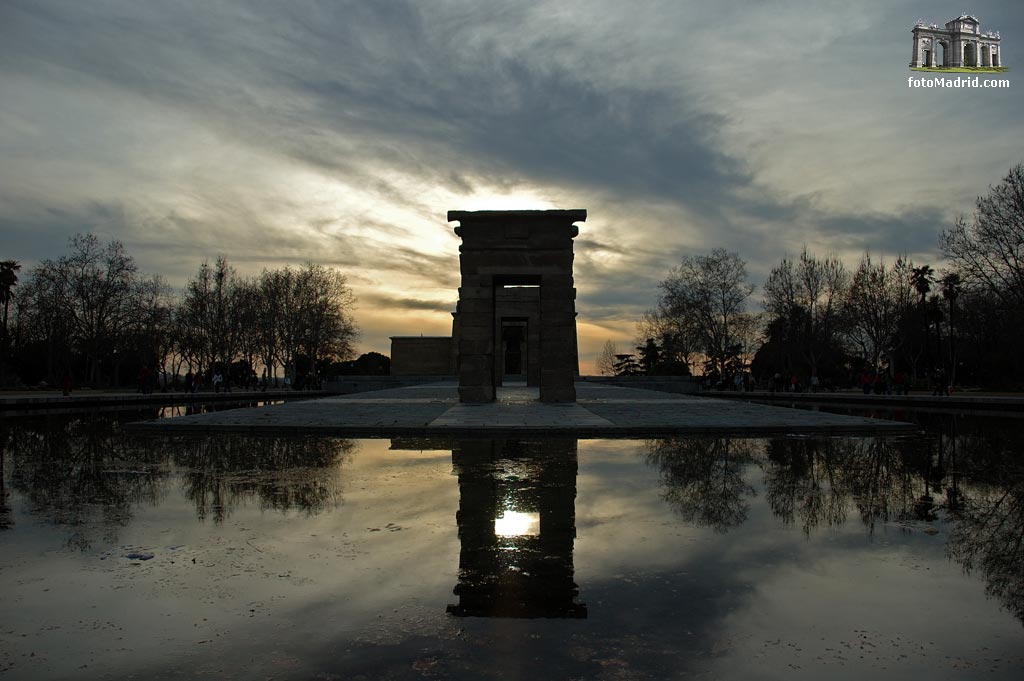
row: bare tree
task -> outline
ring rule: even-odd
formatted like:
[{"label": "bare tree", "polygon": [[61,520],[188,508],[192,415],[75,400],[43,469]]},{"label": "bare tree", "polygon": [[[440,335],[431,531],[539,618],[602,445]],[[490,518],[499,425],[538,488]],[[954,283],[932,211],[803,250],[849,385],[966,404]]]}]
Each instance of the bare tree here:
[{"label": "bare tree", "polygon": [[234,308],[237,279],[235,271],[223,257],[218,257],[213,266],[203,261],[196,275],[186,286],[180,306],[178,324],[184,340],[191,344],[185,353],[196,358],[199,372],[208,371],[219,361],[228,367],[235,358],[237,351],[239,330]]},{"label": "bare tree", "polygon": [[355,298],[343,274],[315,263],[307,263],[296,275],[296,296],[298,300],[300,339],[299,346],[310,359],[313,376],[317,376],[317,361],[326,358],[341,360],[350,359],[353,353],[352,342],[358,333],[351,312]]},{"label": "bare tree", "polygon": [[706,255],[684,257],[679,266],[671,271],[668,278],[659,285],[663,292],[659,304],[659,310],[681,327],[692,324],[711,365],[723,378],[728,372],[728,364],[741,352],[738,331],[746,327],[746,301],[754,288],[746,282],[745,262],[736,254],[719,248]]},{"label": "bare tree", "polygon": [[974,219],[969,222],[962,216],[958,218],[953,228],[943,232],[941,243],[943,254],[953,263],[953,268],[959,272],[966,287],[983,289],[998,297],[1003,304],[1018,309],[1024,308],[1024,164],[1015,165],[997,186],[991,187],[988,196],[977,198]]},{"label": "bare tree", "polygon": [[641,345],[648,339],[655,339],[659,344],[663,362],[684,364],[687,371],[691,371],[698,355],[702,350],[702,338],[698,325],[694,323],[694,318],[689,316],[673,316],[665,307],[665,301],[663,297],[656,310],[646,310],[636,327],[636,344]]},{"label": "bare tree", "polygon": [[609,339],[604,344],[595,364],[597,370],[600,375],[609,376],[614,375],[615,371],[616,355],[620,353],[617,346],[613,341]]},{"label": "bare tree", "polygon": [[136,349],[140,354],[139,358],[145,364],[163,368],[166,376],[166,364],[173,350],[173,343],[171,330],[173,305],[170,295],[170,288],[160,276],[137,281],[134,296],[135,313],[128,330],[136,338]]},{"label": "bare tree", "polygon": [[276,383],[277,375],[277,368],[286,362],[282,341],[282,323],[285,313],[285,298],[290,290],[291,271],[287,269],[269,271],[265,270],[261,273],[258,284],[256,327],[260,358],[267,372],[268,378]]},{"label": "bare tree", "polygon": [[812,374],[816,374],[823,355],[833,344],[840,329],[842,306],[850,286],[850,277],[841,261],[833,255],[820,259],[809,254],[805,247],[796,263],[786,258],[772,270],[764,285],[764,308],[775,318],[791,318],[795,311],[803,326],[798,333],[802,341],[799,346]]},{"label": "bare tree", "polygon": [[891,358],[894,350],[904,342],[898,333],[901,317],[910,307],[913,299],[912,266],[904,257],[900,256],[890,268],[883,262],[874,263],[869,254],[865,254],[853,276],[846,307],[850,340],[860,348],[862,355],[867,358],[877,367],[883,355]]},{"label": "bare tree", "polygon": [[259,281],[255,279],[241,279],[236,284],[233,297],[234,305],[235,323],[239,357],[247,366],[250,370],[254,370],[261,353],[261,335],[259,322],[260,314],[260,290]]},{"label": "bare tree", "polygon": [[132,258],[126,254],[121,242],[111,241],[104,247],[93,234],[75,235],[70,240],[70,253],[55,261],[45,260],[33,271],[33,276],[41,280],[40,291],[52,307],[52,314],[59,315],[69,328],[71,342],[86,357],[87,381],[97,385],[100,380],[100,362],[103,355],[112,354],[116,366],[118,345],[133,322],[135,313],[134,298],[137,280],[137,268]]},{"label": "bare tree", "polygon": [[256,334],[254,349],[259,355],[270,376],[276,377],[276,366],[283,366],[288,377],[294,381],[297,377],[299,355],[309,358],[315,378],[318,362],[325,359],[342,360],[350,358],[353,352],[352,344],[358,333],[352,313],[355,298],[341,272],[309,262],[297,271],[287,267],[279,270],[264,271],[259,278],[258,286],[253,290]]}]

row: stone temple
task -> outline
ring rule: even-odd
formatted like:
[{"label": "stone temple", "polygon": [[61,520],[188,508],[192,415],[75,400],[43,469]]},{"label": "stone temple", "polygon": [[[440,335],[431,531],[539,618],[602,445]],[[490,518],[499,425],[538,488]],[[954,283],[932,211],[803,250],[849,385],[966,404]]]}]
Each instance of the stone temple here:
[{"label": "stone temple", "polygon": [[525,381],[528,386],[537,387],[542,402],[573,402],[576,398],[574,382],[579,373],[573,269],[573,240],[578,234],[576,223],[586,221],[586,210],[450,211],[447,220],[461,223],[454,230],[461,238],[459,299],[453,317],[453,337],[392,337],[392,375],[458,375],[460,402],[492,402],[504,381]]},{"label": "stone temple", "polygon": [[946,68],[961,67],[1002,67],[1001,52],[1001,38],[998,32],[981,33],[979,20],[971,15],[962,14],[946,23],[944,28],[939,28],[937,24],[926,25],[920,19],[913,29],[913,53],[910,67]]}]

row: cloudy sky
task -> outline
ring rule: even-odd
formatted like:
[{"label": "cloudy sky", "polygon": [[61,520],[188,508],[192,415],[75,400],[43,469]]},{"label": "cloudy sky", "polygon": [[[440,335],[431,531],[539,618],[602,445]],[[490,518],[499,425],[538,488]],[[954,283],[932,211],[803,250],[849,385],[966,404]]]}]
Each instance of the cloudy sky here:
[{"label": "cloudy sky", "polygon": [[[575,244],[580,340],[584,371],[606,338],[630,345],[635,319],[656,300],[657,284],[680,257],[722,246],[740,253],[755,284],[784,256],[802,249],[837,254],[853,266],[864,251],[939,265],[938,234],[1024,156],[1023,82],[1024,4],[1009,0],[972,0],[970,7],[926,0],[784,0],[755,2],[622,2],[618,0],[507,2],[475,0],[264,2],[97,0],[0,0],[0,258],[31,264],[63,252],[68,235],[86,231],[123,241],[142,269],[181,286],[203,261],[224,254],[242,274],[311,260],[343,269],[359,299],[360,349],[389,352],[388,335],[449,333],[458,282],[458,242],[445,218],[448,209],[586,208],[590,214]],[[1010,89],[908,89],[912,26],[918,18],[941,24],[966,10],[1003,37]]]}]

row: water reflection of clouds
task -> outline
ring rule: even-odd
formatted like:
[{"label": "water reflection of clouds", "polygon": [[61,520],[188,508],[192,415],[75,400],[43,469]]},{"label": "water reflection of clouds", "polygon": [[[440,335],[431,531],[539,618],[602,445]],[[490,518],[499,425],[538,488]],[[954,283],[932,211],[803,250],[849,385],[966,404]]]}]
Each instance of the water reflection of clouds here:
[{"label": "water reflection of clouds", "polygon": [[[506,641],[520,655],[546,655],[556,669],[582,670],[595,659],[627,661],[635,677],[660,678],[660,672],[696,669],[738,679],[802,660],[806,675],[826,662],[862,672],[846,655],[867,643],[880,664],[923,676],[934,667],[936,653],[978,659],[977,641],[989,640],[990,654],[1012,659],[1019,624],[983,601],[981,581],[963,577],[960,563],[971,566],[1009,610],[1020,592],[1019,563],[1012,552],[992,552],[1020,536],[1019,489],[1005,473],[1013,448],[957,439],[955,466],[952,441],[850,440],[845,438],[634,442],[586,440],[558,445],[545,461],[541,445],[501,445],[493,460],[452,456],[459,443],[360,441],[349,450],[324,437],[306,451],[275,447],[257,456],[242,437],[182,453],[180,440],[171,452],[134,460],[140,471],[160,471],[162,493],[130,503],[116,534],[78,553],[61,552],[45,529],[24,524],[1,536],[11,540],[4,568],[22,603],[35,573],[52,591],[33,595],[32,607],[10,625],[50,618],[67,602],[69,611],[119,613],[128,598],[168,609],[158,628],[164,639],[190,641],[230,630],[234,648],[211,648],[202,660],[211,666],[219,657],[267,662],[260,642],[272,637],[337,671],[328,652],[342,648],[416,655],[425,640],[467,662],[475,659],[472,640]],[[551,645],[529,637],[528,631],[470,617],[454,624],[442,614],[459,582],[460,555],[475,545],[458,535],[478,526],[458,520],[478,492],[494,503],[479,525],[492,540],[504,530],[495,522],[509,510],[531,516],[539,530],[506,535],[518,551],[545,534],[544,522],[555,519],[558,546],[550,553],[570,562],[553,583],[564,586],[570,574],[590,615],[587,630],[547,628]],[[9,474],[21,467],[22,487],[12,486],[15,519],[26,519],[25,503],[77,499],[63,483],[54,490],[43,465],[8,461]],[[113,458],[94,445],[93,470],[117,480],[132,468],[130,450],[115,442]],[[153,668],[173,660],[175,652],[128,638]],[[153,549],[156,558],[134,567],[111,545]],[[197,522],[190,475],[204,482],[206,522]],[[212,489],[217,489],[232,511],[210,523]],[[118,646],[112,636],[76,630],[87,645]],[[938,521],[922,520],[918,501],[932,495]],[[147,627],[145,615],[109,615],[141,632]],[[310,474],[317,482],[312,492],[281,494],[280,487],[306,490]],[[102,515],[82,516],[84,526],[104,526]],[[948,489],[959,488],[957,509],[950,509]],[[325,488],[336,491],[329,504],[316,492]],[[946,539],[956,562],[945,560]],[[573,631],[573,647],[559,647]],[[512,559],[495,568],[525,565]],[[164,454],[177,463],[161,468]],[[47,552],[45,563],[27,559]],[[255,470],[262,455],[267,471]]]}]

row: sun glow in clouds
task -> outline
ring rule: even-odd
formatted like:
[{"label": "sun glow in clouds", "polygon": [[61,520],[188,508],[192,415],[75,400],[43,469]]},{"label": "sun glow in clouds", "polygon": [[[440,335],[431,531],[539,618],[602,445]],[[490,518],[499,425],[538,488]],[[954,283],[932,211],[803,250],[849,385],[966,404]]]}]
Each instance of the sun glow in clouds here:
[{"label": "sun glow in clouds", "polygon": [[532,536],[540,536],[540,513],[526,513],[509,510],[505,510],[502,516],[495,520],[495,535],[501,537]]},{"label": "sun glow in clouds", "polygon": [[490,190],[481,188],[468,195],[458,198],[458,206],[453,206],[454,209],[471,211],[490,210],[547,210],[573,207],[560,205],[549,197],[544,195],[541,191],[519,187],[513,191]]}]

